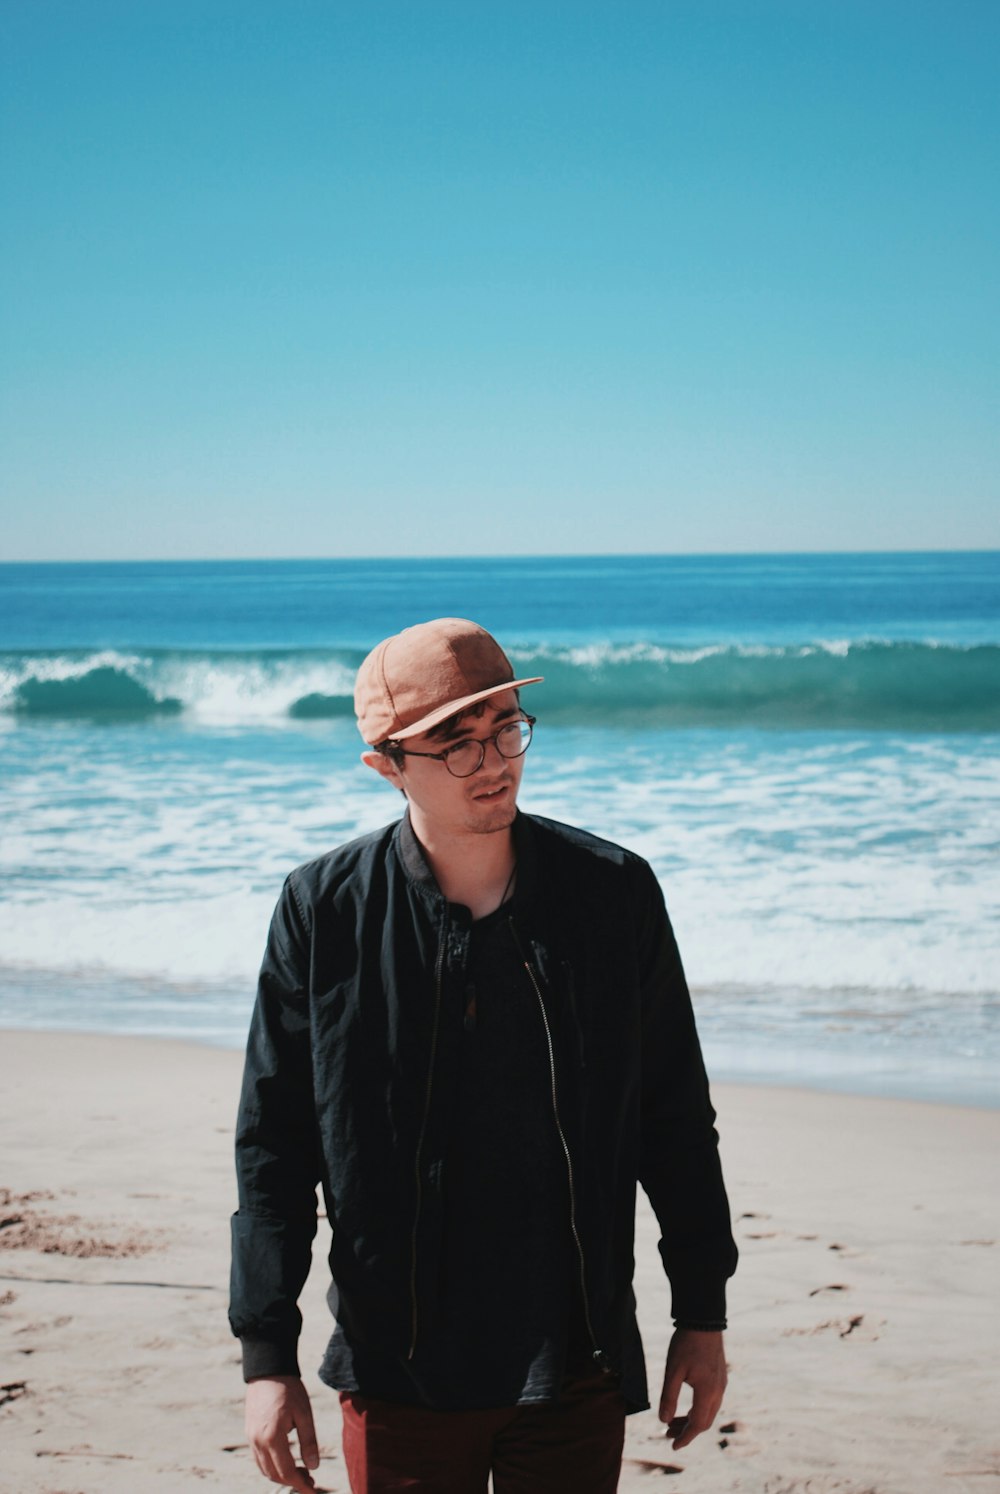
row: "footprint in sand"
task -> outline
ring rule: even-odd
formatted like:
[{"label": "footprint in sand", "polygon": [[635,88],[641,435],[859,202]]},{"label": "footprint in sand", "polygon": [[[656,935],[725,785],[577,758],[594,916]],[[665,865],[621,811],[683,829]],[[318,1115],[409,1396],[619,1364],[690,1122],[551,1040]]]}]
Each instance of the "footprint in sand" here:
[{"label": "footprint in sand", "polygon": [[829,1478],[821,1475],[790,1479],[780,1478],[776,1481],[769,1480],[762,1486],[762,1494],[879,1494],[876,1489],[869,1485],[862,1486],[836,1478]]},{"label": "footprint in sand", "polygon": [[[737,1223],[741,1224],[745,1221],[765,1221],[771,1218],[770,1214],[748,1211],[738,1215]],[[779,1232],[774,1230],[753,1232],[744,1230],[743,1238],[753,1240],[775,1238]]]},{"label": "footprint in sand", "polygon": [[747,1435],[748,1429],[745,1423],[735,1419],[720,1424],[717,1430],[717,1445],[719,1449],[726,1452],[729,1457],[744,1458],[754,1456],[760,1452],[760,1445]]},{"label": "footprint in sand", "polygon": [[809,1296],[812,1297],[830,1292],[836,1293],[850,1290],[848,1285],[841,1283],[833,1283],[813,1289],[809,1292]]},{"label": "footprint in sand", "polygon": [[624,1457],[623,1462],[627,1465],[638,1469],[644,1473],[657,1473],[663,1475],[672,1475],[681,1474],[684,1470],[682,1466],[674,1464],[661,1462],[657,1460],[645,1459],[634,1457]]},{"label": "footprint in sand", "polygon": [[[783,1330],[783,1336],[814,1336],[821,1333],[835,1331],[840,1338],[845,1339],[857,1333],[866,1342],[876,1341],[879,1336],[870,1322],[866,1325],[864,1314],[859,1313],[843,1319],[826,1320],[809,1327],[795,1327]],[[883,1326],[885,1319],[876,1321],[875,1326]]]},{"label": "footprint in sand", "polygon": [[61,1315],[53,1319],[45,1321],[40,1320],[31,1322],[16,1330],[15,1336],[20,1336],[31,1333],[40,1333],[51,1330],[59,1330],[70,1324],[73,1320],[72,1315]]}]

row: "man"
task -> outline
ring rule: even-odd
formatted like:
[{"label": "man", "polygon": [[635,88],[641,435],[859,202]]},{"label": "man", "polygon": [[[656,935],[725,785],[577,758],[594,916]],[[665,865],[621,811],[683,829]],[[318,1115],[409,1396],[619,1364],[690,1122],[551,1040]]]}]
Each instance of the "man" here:
[{"label": "man", "polygon": [[[522,710],[519,692],[540,679],[518,679],[495,639],[465,619],[436,619],[384,640],[361,665],[354,698],[366,764],[406,796],[404,818],[290,874],[272,921],[251,1028],[237,1134],[239,1209],[233,1220],[232,1330],[243,1340],[248,1436],[260,1469],[273,1481],[305,1492],[319,1459],[315,1431],[297,1360],[298,1298],[308,1271],[319,1183],[332,1229],[330,1306],[337,1321],[319,1376],[341,1394],[345,1460],[354,1494],[401,1489],[474,1494],[493,1476],[496,1494],[611,1494],[619,1477],[625,1414],[649,1404],[632,1290],[635,1187],[641,1181],[658,1216],[675,1320],[658,1411],[678,1449],[712,1424],[724,1390],[725,1283],[736,1262],[709,1095],[681,964],[654,873],[638,856],[576,829],[520,813],[515,803],[535,719]],[[694,1390],[689,1415],[676,1415],[683,1383]],[[288,1437],[294,1431],[304,1466],[296,1467]]]}]

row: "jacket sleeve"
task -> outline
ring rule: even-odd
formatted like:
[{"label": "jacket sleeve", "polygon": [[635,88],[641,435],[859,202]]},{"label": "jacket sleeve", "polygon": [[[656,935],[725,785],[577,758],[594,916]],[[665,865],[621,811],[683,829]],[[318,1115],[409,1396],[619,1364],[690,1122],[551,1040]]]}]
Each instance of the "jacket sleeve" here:
[{"label": "jacket sleeve", "polygon": [[299,1375],[297,1346],[302,1320],[297,1303],[311,1263],[311,1244],[317,1228],[316,1188],[321,1172],[313,1096],[308,995],[309,985],[310,935],[290,877],[286,882],[271,923],[249,1035],[236,1132],[236,1161],[239,1207],[232,1220],[230,1325],[242,1342],[244,1379],[277,1374]]},{"label": "jacket sleeve", "polygon": [[715,1119],[686,980],[658,881],[648,864],[642,863],[641,886],[637,894],[642,990],[641,1120],[640,1181],[651,1202],[661,1230],[659,1248],[671,1286],[673,1317],[680,1327],[723,1328],[726,1324],[726,1282],[736,1269],[737,1253],[720,1163]]}]

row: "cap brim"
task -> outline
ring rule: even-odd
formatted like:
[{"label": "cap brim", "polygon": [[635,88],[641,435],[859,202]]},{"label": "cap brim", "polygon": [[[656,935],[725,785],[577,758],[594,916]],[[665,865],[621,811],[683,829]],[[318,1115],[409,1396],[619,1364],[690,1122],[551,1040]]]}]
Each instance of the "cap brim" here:
[{"label": "cap brim", "polygon": [[502,682],[493,687],[449,701],[405,728],[392,733],[386,740],[395,741],[408,739],[432,728],[452,716],[458,714],[473,705],[494,695],[535,683],[541,683],[544,677],[521,678]]}]

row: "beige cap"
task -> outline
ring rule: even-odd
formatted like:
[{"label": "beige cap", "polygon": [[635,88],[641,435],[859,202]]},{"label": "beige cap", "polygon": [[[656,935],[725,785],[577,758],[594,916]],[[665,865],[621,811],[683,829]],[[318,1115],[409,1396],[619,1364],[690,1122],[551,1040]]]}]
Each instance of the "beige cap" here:
[{"label": "beige cap", "polygon": [[367,743],[374,745],[390,739],[406,739],[427,730],[489,696],[540,681],[542,677],[515,679],[513,669],[503,650],[485,629],[466,619],[441,618],[412,626],[378,644],[363,661],[356,679],[354,699],[359,730]]}]

